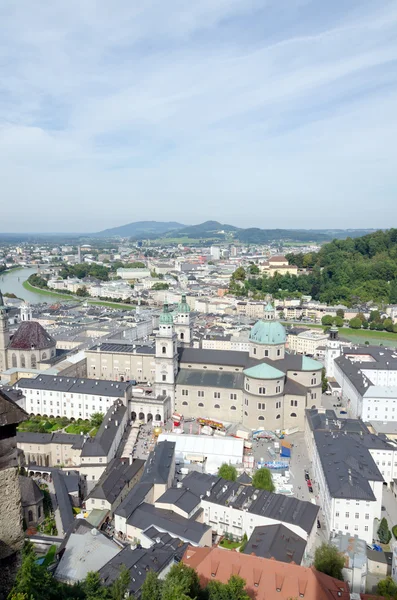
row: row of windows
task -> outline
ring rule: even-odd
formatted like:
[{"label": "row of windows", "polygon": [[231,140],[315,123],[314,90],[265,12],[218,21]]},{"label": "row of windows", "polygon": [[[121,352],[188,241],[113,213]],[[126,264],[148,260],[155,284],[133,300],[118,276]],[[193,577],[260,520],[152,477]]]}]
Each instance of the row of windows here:
[{"label": "row of windows", "polygon": [[[220,399],[221,397],[221,393],[219,392],[213,392],[213,398],[216,399]],[[237,394],[235,393],[230,393],[229,397],[230,397],[231,400],[237,400]],[[182,389],[182,396],[189,396],[189,390],[187,389]],[[198,391],[197,394],[198,397],[204,397],[205,395],[204,391]]]},{"label": "row of windows", "polygon": [[[370,516],[369,514],[365,514],[365,519],[368,520],[369,520]],[[349,512],[346,512],[345,515],[346,518],[349,518],[350,514]],[[359,519],[359,513],[355,513],[355,518],[358,519]],[[340,513],[338,512],[336,512],[335,515],[337,517],[339,517]]]},{"label": "row of windows", "polygon": [[[262,395],[266,395],[266,388],[264,387],[259,387],[258,389],[258,393]],[[279,385],[277,385],[275,389],[275,393],[277,394],[281,392],[281,386]],[[250,384],[247,382],[246,381],[245,387],[246,391],[250,391]],[[272,393],[271,391],[270,393]]]},{"label": "row of windows", "polygon": [[[220,409],[221,408],[219,404],[216,404],[212,407],[216,409]],[[188,406],[188,402],[187,401],[183,401],[182,404],[182,406]],[[202,403],[198,403],[197,407],[204,407],[204,404]],[[237,410],[236,406],[232,406],[231,405],[230,410]]]},{"label": "row of windows", "polygon": [[[340,528],[339,529],[339,524],[335,524],[335,529],[337,532]],[[344,528],[346,529],[344,530],[349,530],[350,527],[347,523]],[[359,529],[358,525],[355,525],[354,528],[355,531],[358,531]],[[369,529],[368,526],[365,526],[364,528],[365,532],[368,532]]]},{"label": "row of windows", "polygon": [[[37,366],[37,360],[35,355],[32,355],[30,359],[30,367],[32,368],[36,368]],[[13,352],[11,359],[12,363],[12,367],[15,368],[17,367],[17,358],[15,354]],[[21,367],[26,367],[26,362],[25,357],[22,353],[21,357],[20,355]],[[45,353],[44,352],[41,359],[45,360],[47,357]]]}]

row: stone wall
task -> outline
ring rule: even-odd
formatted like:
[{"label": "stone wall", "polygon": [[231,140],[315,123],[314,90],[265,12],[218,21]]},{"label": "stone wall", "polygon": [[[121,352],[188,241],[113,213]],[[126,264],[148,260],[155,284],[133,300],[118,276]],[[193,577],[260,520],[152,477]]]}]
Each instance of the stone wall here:
[{"label": "stone wall", "polygon": [[22,518],[21,497],[18,472],[16,467],[11,467],[0,470],[1,507],[0,514],[0,600],[5,599],[10,588],[20,563],[20,555],[24,542]]}]

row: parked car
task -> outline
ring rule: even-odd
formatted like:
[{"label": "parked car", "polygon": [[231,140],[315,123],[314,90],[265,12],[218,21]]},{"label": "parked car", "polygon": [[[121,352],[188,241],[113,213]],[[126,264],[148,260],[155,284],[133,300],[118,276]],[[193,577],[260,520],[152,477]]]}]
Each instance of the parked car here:
[{"label": "parked car", "polygon": [[340,414],[343,415],[347,415],[347,411],[343,410],[340,410]]},{"label": "parked car", "polygon": [[308,480],[310,479],[310,475],[309,475],[308,471],[305,471],[305,479]]},{"label": "parked car", "polygon": [[319,519],[317,519],[317,528],[320,529],[321,529],[321,524]]},{"label": "parked car", "polygon": [[332,392],[330,390],[326,390],[325,393],[325,395],[332,395]]},{"label": "parked car", "polygon": [[310,493],[313,493],[313,488],[310,486],[309,485],[308,489]]},{"label": "parked car", "polygon": [[312,484],[310,479],[308,477],[307,481],[307,485],[310,487],[312,487]]}]

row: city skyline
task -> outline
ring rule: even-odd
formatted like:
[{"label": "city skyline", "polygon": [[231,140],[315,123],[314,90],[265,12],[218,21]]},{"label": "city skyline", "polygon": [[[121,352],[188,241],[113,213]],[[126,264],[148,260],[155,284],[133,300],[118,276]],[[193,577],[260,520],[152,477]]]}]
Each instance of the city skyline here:
[{"label": "city skyline", "polygon": [[328,228],[387,228],[395,205],[396,180],[393,153],[397,131],[394,115],[397,96],[397,8],[391,1],[335,3],[331,5],[295,0],[283,12],[276,0],[204,0],[196,4],[173,0],[165,4],[156,0],[139,7],[123,2],[115,12],[105,1],[34,6],[26,1],[1,7],[0,175],[2,180],[2,232],[93,232],[135,221],[149,220],[200,223],[209,219],[242,227],[323,229]]}]

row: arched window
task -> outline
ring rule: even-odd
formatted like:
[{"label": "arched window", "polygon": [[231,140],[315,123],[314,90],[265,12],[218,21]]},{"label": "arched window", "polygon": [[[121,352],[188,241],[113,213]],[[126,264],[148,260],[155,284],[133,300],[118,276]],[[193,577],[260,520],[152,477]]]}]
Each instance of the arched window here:
[{"label": "arched window", "polygon": [[180,334],[180,339],[183,340],[184,338],[184,334],[182,331]]},{"label": "arched window", "polygon": [[219,404],[215,404],[214,407],[214,408],[219,409],[220,407],[220,405]]},{"label": "arched window", "polygon": [[15,353],[13,353],[12,356],[12,367],[15,368],[17,367],[17,358]]},{"label": "arched window", "polygon": [[236,407],[235,406],[231,406],[230,409],[231,410],[236,410]]},{"label": "arched window", "polygon": [[162,354],[166,354],[166,346],[163,346],[162,349]]},{"label": "arched window", "polygon": [[281,417],[281,416],[279,413],[276,417],[276,419],[280,419]]},{"label": "arched window", "polygon": [[46,353],[44,351],[42,355],[42,360],[45,360],[47,357]]},{"label": "arched window", "polygon": [[204,405],[204,404],[200,402],[199,404],[198,402],[198,407],[203,407]]},{"label": "arched window", "polygon": [[262,387],[260,387],[259,390],[259,394],[266,394],[266,388]]},{"label": "arched window", "polygon": [[24,354],[23,353],[20,357],[21,365],[22,368],[26,367],[26,363]]},{"label": "arched window", "polygon": [[187,406],[188,404],[188,402],[184,401],[183,400],[182,405],[183,405]]},{"label": "arched window", "polygon": [[28,521],[31,522],[33,521],[33,514],[32,510],[29,510],[28,513]]},{"label": "arched window", "polygon": [[292,417],[297,417],[296,412],[295,414],[294,412],[289,415]]},{"label": "arched window", "polygon": [[36,356],[32,354],[31,357],[31,368],[36,368],[37,366]]},{"label": "arched window", "polygon": [[259,420],[263,421],[264,420],[264,416],[259,416],[258,419]]}]

